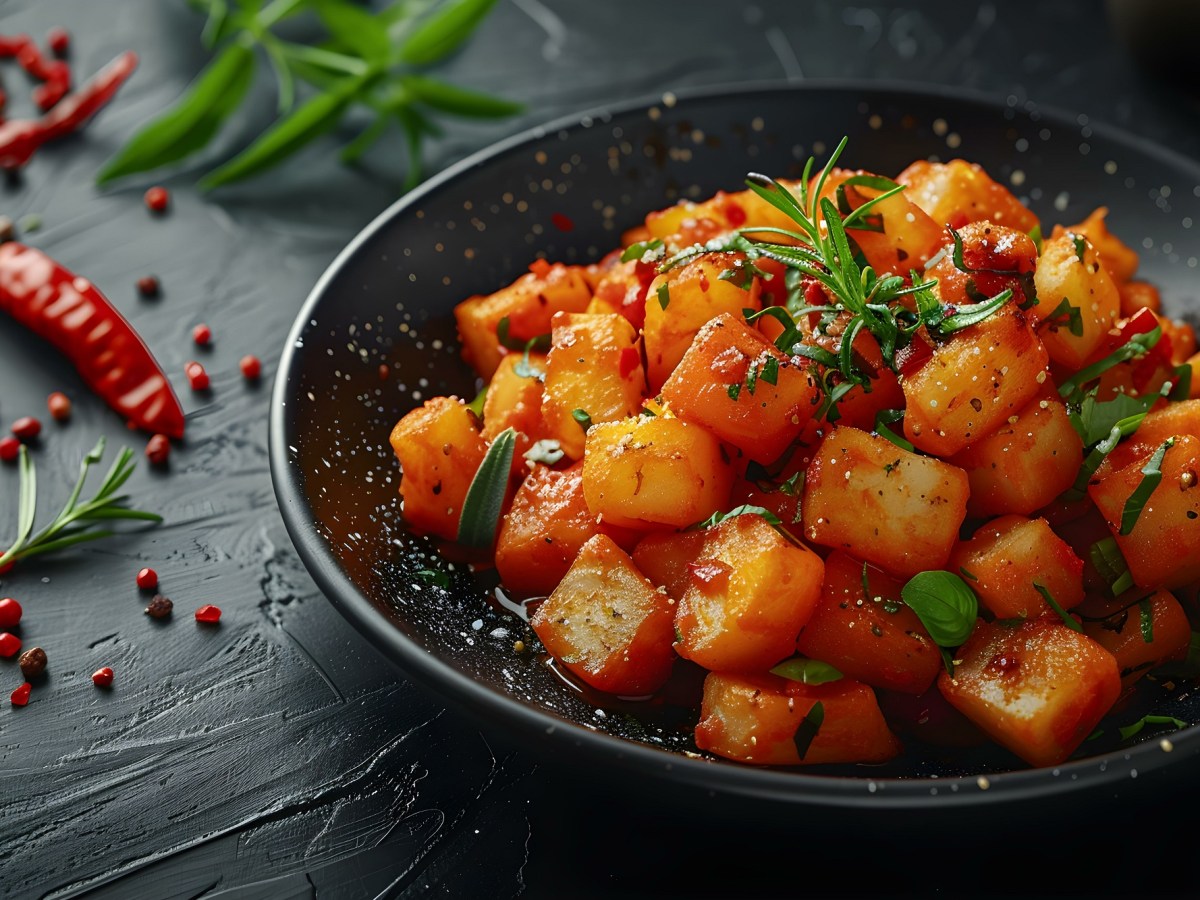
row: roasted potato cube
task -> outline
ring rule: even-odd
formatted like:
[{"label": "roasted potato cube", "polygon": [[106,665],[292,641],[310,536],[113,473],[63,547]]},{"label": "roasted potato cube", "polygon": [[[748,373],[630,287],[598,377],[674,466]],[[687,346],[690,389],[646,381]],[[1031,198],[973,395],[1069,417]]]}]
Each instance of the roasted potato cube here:
[{"label": "roasted potato cube", "polygon": [[584,543],[595,534],[604,533],[625,549],[632,548],[640,534],[597,521],[586,505],[583,489],[583,463],[561,470],[537,465],[519,487],[508,512],[502,519],[495,554],[495,565],[505,587],[515,594],[529,596],[548,595],[563,578]]},{"label": "roasted potato cube", "polygon": [[970,482],[970,494],[967,507],[969,516],[982,517],[1012,513],[1027,515],[1051,503],[1074,483],[1083,460],[1082,440],[1071,424],[1064,404],[1052,387],[1045,389],[997,430],[952,456],[948,461],[966,471]]},{"label": "roasted potato cube", "polygon": [[611,422],[633,415],[640,409],[645,389],[645,377],[637,334],[628,320],[617,314],[582,314],[558,313],[552,321],[552,345],[547,359],[542,414],[549,430],[568,457],[576,461],[584,456],[585,432],[572,413],[578,409],[585,410],[593,423]]},{"label": "roasted potato cube", "polygon": [[809,371],[778,350],[757,331],[729,313],[722,313],[705,324],[663,387],[661,397],[678,417],[705,427],[722,440],[742,450],[747,457],[763,464],[781,456],[810,420],[820,400],[819,389]]},{"label": "roasted potato cube", "polygon": [[609,693],[638,696],[653,693],[668,679],[676,653],[672,650],[674,601],[652,585],[635,567],[629,556],[606,535],[595,535],[583,545],[566,575],[546,601],[539,605],[529,623],[550,654],[589,686]]},{"label": "roasted potato cube", "polygon": [[463,401],[455,397],[436,397],[408,413],[397,422],[390,435],[390,442],[401,466],[400,492],[404,519],[413,530],[452,540],[456,538],[464,499],[472,481],[487,451],[487,443],[481,435],[479,420]]},{"label": "roasted potato cube", "polygon": [[[825,763],[875,763],[887,761],[900,753],[901,744],[888,728],[871,687],[848,679],[812,686],[771,675],[745,675],[710,673],[705,679],[700,721],[694,733],[697,747],[739,762],[769,765],[807,765]],[[819,718],[813,711],[818,702],[821,706]]]},{"label": "roasted potato cube", "polygon": [[968,223],[956,232],[961,245],[963,269],[959,269],[955,260],[956,246],[953,234],[948,234],[942,246],[942,257],[927,270],[927,275],[937,280],[937,293],[943,302],[957,306],[977,302],[980,297],[994,297],[1007,289],[1013,291],[1013,302],[1021,307],[1026,305],[1037,261],[1037,248],[1033,240],[1024,232],[988,221]]},{"label": "roasted potato cube", "polygon": [[994,739],[1033,766],[1051,766],[1064,762],[1091,732],[1116,701],[1121,690],[1118,663],[1114,656],[1091,638],[1064,625],[1056,616],[1027,620],[1016,626],[980,621],[969,639],[955,655],[959,661],[952,676],[944,671],[937,682],[946,699]]},{"label": "roasted potato cube", "polygon": [[940,569],[946,563],[966,513],[968,482],[966,472],[945,462],[906,451],[881,437],[844,426],[830,430],[806,471],[802,516],[806,536],[812,542],[837,549],[876,564],[899,576],[910,576],[927,569]]},{"label": "roasted potato cube", "polygon": [[[1147,282],[1138,280],[1123,282],[1117,281],[1113,278],[1117,285],[1120,301],[1120,309],[1119,313],[1121,317],[1129,317],[1133,315],[1140,309],[1147,308],[1156,313],[1161,310],[1161,297],[1157,287]],[[1113,272],[1107,267],[1101,253],[1100,263],[1109,273],[1112,278]]]},{"label": "roasted potato cube", "polygon": [[1115,282],[1122,283],[1130,281],[1138,268],[1139,262],[1138,254],[1108,230],[1106,218],[1108,211],[1107,207],[1100,207],[1095,210],[1082,222],[1065,228],[1056,225],[1050,237],[1056,238],[1067,231],[1083,235],[1098,251],[1101,264]]},{"label": "roasted potato cube", "polygon": [[1121,529],[1126,505],[1147,476],[1142,471],[1154,456],[1137,459],[1089,484],[1089,494],[1106,521],[1127,563],[1135,583],[1144,588],[1181,588],[1200,579],[1200,466],[1200,438],[1182,435],[1173,438],[1174,443],[1165,453],[1160,463],[1161,481],[1149,496],[1131,529]]},{"label": "roasted potato cube", "polygon": [[532,374],[519,374],[518,364],[522,362],[522,355],[510,354],[501,360],[487,388],[484,402],[482,436],[489,442],[510,426],[519,434],[515,451],[518,456],[527,451],[534,441],[551,437],[541,413],[543,386],[536,374],[545,372],[545,357],[540,354],[529,354],[529,369]]},{"label": "roasted potato cube", "polygon": [[502,319],[508,319],[510,339],[520,343],[550,332],[552,316],[558,311],[583,312],[590,301],[591,293],[582,267],[553,264],[527,273],[508,286],[492,294],[471,297],[456,306],[454,312],[463,348],[463,358],[483,379],[490,379],[502,357],[509,351],[500,344],[496,329]]},{"label": "roasted potato cube", "polygon": [[[1095,247],[1081,235],[1066,233],[1045,241],[1034,277],[1039,303],[1029,311],[1038,322],[1037,329],[1051,360],[1071,370],[1077,370],[1085,364],[1104,340],[1106,332],[1115,324],[1120,310],[1120,297],[1113,280],[1101,265]],[[1055,314],[1063,301],[1070,306],[1063,313]]]},{"label": "roasted potato cube", "polygon": [[690,583],[680,596],[674,623],[678,634],[677,652],[711,671],[764,671],[794,652],[796,638],[819,598],[824,567],[819,555],[786,539],[757,514],[745,514],[729,518],[707,531],[698,556],[689,565]]},{"label": "roasted potato cube", "polygon": [[1089,597],[1079,609],[1083,622],[1084,633],[1111,652],[1118,662],[1123,688],[1127,691],[1146,673],[1168,661],[1186,657],[1191,637],[1191,629],[1187,615],[1181,604],[1170,592],[1163,590],[1149,592],[1135,587],[1118,598]]},{"label": "roasted potato cube", "polygon": [[835,551],[826,558],[824,584],[819,602],[799,637],[797,648],[800,654],[829,663],[845,675],[875,687],[920,695],[930,688],[942,666],[941,654],[915,612],[901,600],[902,583],[879,569],[840,551]]},{"label": "roasted potato cube", "polygon": [[[739,315],[743,309],[760,309],[761,283],[757,277],[745,280],[739,272],[742,256],[731,254],[707,254],[655,278],[647,291],[645,320],[643,331],[651,392],[658,392],[706,322],[723,312]],[[732,278],[721,279],[724,272],[738,273]]]},{"label": "roasted potato cube", "polygon": [[1030,618],[1054,613],[1034,584],[1044,587],[1063,609],[1072,609],[1084,599],[1082,580],[1083,561],[1075,555],[1070,546],[1053,532],[1045,519],[1031,519],[1010,515],[994,519],[981,526],[970,539],[959,543],[952,552],[948,569],[965,577],[982,604],[998,619]]},{"label": "roasted potato cube", "polygon": [[584,490],[589,510],[609,523],[632,528],[683,527],[700,521],[727,506],[734,475],[731,462],[719,441],[705,429],[677,418],[642,416],[594,426],[587,433],[584,461]]},{"label": "roasted potato cube", "polygon": [[1024,313],[1011,303],[984,320],[955,333],[937,347],[921,367],[901,380],[906,400],[904,435],[920,450],[942,457],[953,455],[970,444],[989,436],[1039,393],[1048,361],[1045,349],[1031,329]]},{"label": "roasted potato cube", "polygon": [[922,209],[938,224],[959,227],[968,223],[986,220],[1028,233],[1038,224],[1037,218],[1006,188],[996,182],[978,164],[956,159],[946,163],[919,160],[909,165],[895,180],[909,188],[904,192],[909,200]]}]

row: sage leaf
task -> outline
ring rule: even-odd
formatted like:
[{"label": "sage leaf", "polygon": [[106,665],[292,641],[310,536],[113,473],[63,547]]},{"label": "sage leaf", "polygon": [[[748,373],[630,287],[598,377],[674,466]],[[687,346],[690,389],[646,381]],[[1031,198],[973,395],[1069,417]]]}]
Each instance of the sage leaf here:
[{"label": "sage leaf", "polygon": [[468,546],[482,549],[491,547],[494,542],[505,497],[507,492],[516,437],[516,431],[511,426],[500,433],[491,444],[473,478],[464,500],[457,537],[458,542]]}]

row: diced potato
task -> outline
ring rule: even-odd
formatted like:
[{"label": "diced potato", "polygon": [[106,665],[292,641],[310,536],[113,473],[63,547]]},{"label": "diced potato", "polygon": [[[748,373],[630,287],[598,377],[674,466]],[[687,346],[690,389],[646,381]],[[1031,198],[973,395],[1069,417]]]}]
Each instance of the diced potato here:
[{"label": "diced potato", "polygon": [[1065,611],[1079,604],[1084,598],[1082,580],[1083,561],[1073,552],[1070,546],[1053,532],[1045,519],[1028,519],[1013,515],[998,517],[981,526],[970,539],[959,543],[950,557],[949,570],[965,577],[982,604],[998,619],[1031,618],[1054,612],[1036,588],[1035,583],[1044,587]]},{"label": "diced potato", "polygon": [[[1136,280],[1125,282],[1116,281],[1120,300],[1120,316],[1125,317],[1133,316],[1139,309],[1147,308],[1156,313],[1161,310],[1161,298],[1157,287],[1145,281]],[[1111,278],[1113,273],[1105,267]],[[1101,265],[1104,266],[1104,260],[1101,256]]]},{"label": "diced potato", "polygon": [[1067,227],[1055,226],[1051,236],[1056,238],[1066,231],[1084,235],[1099,253],[1101,264],[1113,280],[1119,283],[1130,281],[1137,270],[1139,262],[1138,254],[1108,230],[1106,219],[1108,211],[1107,207],[1098,207],[1083,222]]},{"label": "diced potato", "polygon": [[408,413],[397,422],[390,435],[390,442],[401,466],[400,492],[404,519],[411,528],[420,533],[430,533],[446,539],[454,539],[457,535],[464,499],[472,481],[487,451],[487,444],[481,434],[479,420],[463,401],[455,397],[436,397]]},{"label": "diced potato", "polygon": [[1028,233],[1038,224],[1037,218],[1006,188],[996,182],[977,164],[956,159],[946,163],[918,160],[907,167],[895,180],[909,188],[904,192],[909,200],[921,208],[938,224],[959,227],[968,223],[986,220]]},{"label": "diced potato", "polygon": [[876,563],[897,576],[910,576],[927,569],[941,569],[948,559],[966,513],[968,482],[966,472],[945,462],[905,451],[883,438],[844,426],[831,429],[807,469],[802,511],[805,534],[814,543],[846,551],[859,558]]},{"label": "diced potato", "polygon": [[1174,445],[1166,451],[1160,466],[1161,481],[1149,497],[1128,534],[1121,534],[1123,513],[1127,503],[1146,477],[1141,470],[1151,457],[1138,459],[1089,484],[1089,495],[1104,517],[1127,563],[1135,584],[1145,588],[1180,588],[1200,579],[1200,469],[1200,438],[1183,435],[1174,438]]},{"label": "diced potato", "polygon": [[[857,244],[869,264],[879,273],[906,275],[913,270],[922,271],[927,261],[938,251],[943,235],[943,224],[935,221],[913,202],[906,191],[878,203],[868,214],[883,230],[853,228],[847,229],[848,234]],[[826,173],[822,197],[830,199],[844,216],[846,212],[837,201],[839,186],[850,210],[856,209],[883,192],[863,185],[845,187],[844,183],[850,178],[871,173],[834,168]],[[818,175],[814,176],[811,189],[815,190]],[[787,227],[795,229],[794,223]]]},{"label": "diced potato", "polygon": [[1164,338],[1169,339],[1171,348],[1170,359],[1173,364],[1178,365],[1182,364],[1197,352],[1196,336],[1192,327],[1185,321],[1174,319],[1155,313],[1155,317],[1163,331]]},{"label": "diced potato", "polygon": [[655,587],[635,568],[630,557],[605,535],[595,535],[584,544],[569,571],[547,600],[538,607],[529,623],[550,654],[579,678],[596,689],[610,693],[637,696],[653,693],[668,679],[676,653],[672,650],[674,601]]},{"label": "diced potato", "polygon": [[1117,661],[1107,649],[1053,617],[1027,620],[1017,626],[980,621],[968,641],[957,651],[954,675],[943,671],[937,683],[945,698],[995,740],[1033,766],[1052,766],[1064,762],[1093,730],[1120,694],[1120,676]]},{"label": "diced potato", "polygon": [[1119,598],[1089,597],[1079,611],[1084,619],[1083,632],[1114,655],[1118,663],[1123,687],[1126,691],[1146,673],[1168,661],[1186,657],[1191,637],[1191,629],[1187,615],[1179,601],[1169,591],[1161,590],[1148,593],[1135,587]]},{"label": "diced potato", "polygon": [[997,430],[951,457],[948,461],[966,470],[970,483],[968,515],[980,517],[1012,513],[1027,515],[1048,505],[1073,484],[1082,464],[1083,450],[1082,440],[1071,424],[1065,406],[1052,388],[1046,388]]},{"label": "diced potato", "polygon": [[565,575],[584,543],[595,534],[605,533],[625,549],[632,548],[640,534],[601,522],[587,509],[583,488],[583,463],[579,462],[565,470],[536,465],[517,490],[510,509],[501,522],[495,555],[495,565],[505,587],[516,595],[536,596],[549,594]]},{"label": "diced potato", "polygon": [[679,599],[692,584],[693,564],[700,557],[707,534],[706,530],[689,530],[676,532],[657,531],[647,534],[636,544],[632,556],[635,566],[656,586],[662,588],[673,598]]},{"label": "diced potato", "polygon": [[670,253],[697,243],[704,243],[734,227],[729,214],[732,209],[734,222],[745,213],[736,200],[731,205],[726,194],[719,193],[707,201],[699,202],[685,200],[667,208],[649,213],[645,221],[646,239],[662,240]]},{"label": "diced potato", "polygon": [[732,517],[707,530],[698,557],[688,564],[691,579],[680,596],[674,623],[678,634],[677,652],[707,669],[726,672],[764,671],[794,652],[796,638],[820,596],[824,566],[820,557],[804,546],[789,542],[757,514],[747,514]]},{"label": "diced potato", "polygon": [[705,429],[676,418],[643,416],[592,426],[587,435],[584,462],[584,490],[589,510],[607,522],[631,528],[686,527],[726,508],[734,476],[732,465],[719,441]]},{"label": "diced potato", "polygon": [[739,254],[707,254],[655,278],[647,292],[643,333],[648,367],[649,385],[652,393],[659,390],[679,362],[699,331],[708,321],[721,313],[740,315],[743,309],[760,309],[761,283],[755,276],[743,291],[743,278],[721,279],[722,272],[736,271],[742,259]]},{"label": "diced potato", "polygon": [[[877,414],[882,411],[902,408],[906,400],[897,374],[884,363],[878,341],[865,329],[861,329],[855,337],[853,347],[857,365],[870,381],[870,392],[857,384],[837,402],[837,423],[869,431],[874,431]],[[806,336],[808,341],[835,354],[840,350],[841,333],[831,328],[828,334],[813,332]],[[761,319],[758,323],[775,321],[769,318]],[[807,324],[803,317],[801,323]]]},{"label": "diced potato", "polygon": [[1200,400],[1189,399],[1164,405],[1149,412],[1134,434],[1133,439],[1146,444],[1158,445],[1168,438],[1177,435],[1187,435],[1200,438]]},{"label": "diced potato", "polygon": [[801,632],[796,648],[800,654],[829,663],[845,675],[875,687],[919,695],[930,688],[942,666],[941,653],[914,611],[901,600],[902,583],[883,572],[840,551],[834,551],[826,558],[824,583],[820,599],[811,617]]},{"label": "diced potato", "polygon": [[[484,401],[482,435],[489,443],[510,426],[518,433],[514,457],[518,460],[531,446],[533,442],[551,437],[542,415],[543,384],[537,375],[519,374],[517,368],[523,357],[519,354],[510,354],[501,360],[488,385]],[[545,373],[545,356],[530,353],[528,366],[532,373]]]},{"label": "diced potato", "polygon": [[589,307],[588,312],[615,312],[621,314],[638,330],[643,326],[645,317],[645,301],[648,287],[655,276],[655,263],[630,260],[616,263],[600,276],[594,286],[592,303]]},{"label": "diced potato", "polygon": [[463,346],[463,357],[482,378],[489,380],[507,349],[498,342],[497,329],[501,319],[508,319],[510,340],[522,343],[539,336],[549,334],[552,316],[558,311],[583,312],[590,301],[591,293],[582,267],[556,264],[541,267],[522,276],[510,285],[492,294],[471,297],[456,306],[454,312]]},{"label": "diced potato", "polygon": [[1048,361],[1045,349],[1031,329],[1024,313],[1011,303],[984,320],[955,333],[937,347],[922,366],[901,380],[907,402],[904,423],[904,435],[920,450],[942,457],[953,455],[970,444],[991,434],[1039,393]]},{"label": "diced potato", "polygon": [[776,460],[798,436],[815,411],[820,400],[819,389],[807,368],[799,365],[736,316],[724,312],[705,324],[663,387],[661,397],[678,417],[702,426],[758,463]]},{"label": "diced potato", "polygon": [[[1039,303],[1029,311],[1038,322],[1038,332],[1052,360],[1073,371],[1082,367],[1102,343],[1106,333],[1116,322],[1120,309],[1120,297],[1114,282],[1101,265],[1096,248],[1082,236],[1070,232],[1045,241],[1034,277]],[[1078,312],[1077,335],[1071,329],[1070,316],[1052,315],[1064,300]]]},{"label": "diced potato", "polygon": [[542,414],[552,435],[569,458],[577,460],[583,457],[585,438],[584,430],[572,414],[577,409],[585,410],[593,423],[611,422],[633,415],[640,409],[645,389],[645,377],[637,333],[628,320],[618,314],[582,314],[558,313],[552,321],[552,345],[547,359]]},{"label": "diced potato", "polygon": [[1013,292],[1013,304],[1026,306],[1037,261],[1037,248],[1032,239],[1024,232],[985,220],[964,225],[957,233],[962,246],[962,262],[965,270],[960,270],[955,263],[956,246],[952,235],[947,234],[942,245],[943,255],[927,272],[927,276],[938,279],[937,292],[942,302],[958,306],[978,302],[981,298],[991,298],[1008,289]]},{"label": "diced potato", "polygon": [[810,420],[784,464],[772,466],[769,473],[750,464],[735,481],[730,500],[731,508],[742,504],[765,508],[779,518],[782,529],[799,540],[803,538],[801,506],[804,483],[804,473],[822,437],[821,426],[814,420]]},{"label": "diced potato", "polygon": [[948,702],[937,687],[935,682],[928,690],[919,695],[883,690],[877,690],[880,707],[889,725],[902,739],[911,738],[932,746],[956,749],[977,747],[987,743],[989,739],[979,728]]},{"label": "diced potato", "polygon": [[[774,765],[884,762],[900,753],[901,745],[886,724],[872,688],[848,679],[817,685],[808,685],[770,675],[734,675],[711,672],[705,680],[700,720],[695,733],[697,747],[723,757],[747,763]],[[813,725],[802,726],[817,704],[821,703],[820,723],[809,740]]]}]

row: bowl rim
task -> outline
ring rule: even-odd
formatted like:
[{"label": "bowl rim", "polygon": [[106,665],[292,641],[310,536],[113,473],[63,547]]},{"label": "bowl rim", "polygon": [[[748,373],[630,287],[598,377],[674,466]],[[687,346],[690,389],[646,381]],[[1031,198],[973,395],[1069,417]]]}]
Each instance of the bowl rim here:
[{"label": "bowl rim", "polygon": [[[388,621],[345,574],[312,524],[299,470],[289,459],[287,428],[288,385],[301,357],[298,343],[322,298],[357,252],[394,219],[421,205],[463,175],[521,147],[532,147],[562,131],[578,131],[661,104],[667,92],[681,105],[698,104],[741,96],[836,93],[852,98],[858,93],[947,102],[1002,114],[1008,108],[1027,118],[1034,109],[1040,120],[1060,127],[1079,128],[1077,113],[1030,101],[1014,107],[995,94],[972,89],[902,81],[877,82],[865,79],[811,79],[801,82],[774,80],[741,82],[671,90],[570,113],[503,138],[450,165],[382,210],[336,255],[310,291],[289,329],[272,387],[267,440],[271,478],[285,528],[302,561],[325,597],[402,673],[478,720],[537,739],[534,751],[582,751],[638,778],[655,772],[660,783],[774,805],[835,807],[845,809],[925,809],[1010,803],[1121,783],[1200,752],[1200,725],[1170,733],[1170,744],[1150,740],[1097,757],[1066,762],[1058,766],[949,777],[850,777],[813,774],[803,769],[761,768],[682,754],[593,730],[485,686],[421,648]],[[1093,134],[1200,180],[1200,162],[1120,128],[1088,119]]]}]

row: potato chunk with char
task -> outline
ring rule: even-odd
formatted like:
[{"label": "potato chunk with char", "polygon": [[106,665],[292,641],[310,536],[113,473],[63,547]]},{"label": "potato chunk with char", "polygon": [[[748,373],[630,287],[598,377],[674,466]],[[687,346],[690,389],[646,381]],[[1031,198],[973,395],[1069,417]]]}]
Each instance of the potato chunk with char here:
[{"label": "potato chunk with char", "polygon": [[901,381],[906,401],[904,435],[920,450],[940,456],[949,456],[992,433],[1040,392],[1039,375],[1045,371],[1048,361],[1047,352],[1031,329],[1024,313],[1011,303],[984,320],[954,333],[936,348],[921,367]]},{"label": "potato chunk with char", "polygon": [[530,624],[549,653],[583,681],[601,691],[626,695],[645,695],[659,689],[669,676],[676,653],[672,650],[674,601],[637,571],[628,555],[605,535],[595,535],[583,545],[566,576],[531,618]]},{"label": "potato chunk with char", "polygon": [[1139,263],[1138,254],[1109,231],[1106,219],[1108,212],[1107,207],[1098,207],[1084,221],[1066,228],[1056,225],[1050,237],[1055,238],[1068,231],[1085,236],[1098,252],[1101,264],[1115,282],[1122,283],[1130,281],[1137,270]]},{"label": "potato chunk with char", "polygon": [[833,551],[826,560],[824,583],[820,600],[797,641],[797,649],[802,655],[829,663],[846,675],[872,686],[919,695],[929,689],[942,666],[941,655],[916,613],[901,600],[901,583],[876,567],[864,563],[840,551]]},{"label": "potato chunk with char", "polygon": [[904,194],[940,225],[959,227],[968,223],[986,220],[1028,233],[1038,224],[1037,218],[1006,188],[996,182],[978,164],[956,159],[946,163],[919,160],[909,165],[895,180],[908,187]]},{"label": "potato chunk with char", "polygon": [[584,490],[589,510],[607,522],[631,528],[684,527],[704,519],[727,506],[734,475],[731,462],[719,441],[703,428],[676,418],[643,416],[591,426],[587,434],[584,462]]},{"label": "potato chunk with char", "polygon": [[706,427],[719,438],[743,451],[747,457],[763,464],[777,459],[798,435],[815,412],[820,396],[814,378],[755,330],[733,315],[724,312],[705,324],[662,389],[662,397],[678,417]]},{"label": "potato chunk with char", "polygon": [[1083,629],[1086,634],[1113,654],[1119,665],[1123,688],[1127,691],[1132,685],[1149,671],[1167,661],[1186,657],[1191,636],[1191,629],[1185,610],[1172,593],[1162,590],[1147,593],[1144,589],[1134,588],[1118,598],[1089,597],[1078,611],[1084,619]]},{"label": "potato chunk with char", "polygon": [[438,397],[409,412],[397,422],[390,435],[390,442],[401,466],[400,494],[403,501],[402,513],[406,522],[418,533],[430,533],[446,539],[454,539],[457,535],[464,498],[487,450],[487,444],[481,435],[479,420],[463,401],[454,397]]},{"label": "potato chunk with char", "polygon": [[970,638],[955,655],[961,661],[952,675],[943,671],[937,685],[949,702],[999,743],[1033,766],[1049,766],[1061,763],[1071,755],[1113,705],[1121,691],[1118,663],[1112,654],[1089,637],[1070,628],[1053,616],[1025,621],[1017,626],[979,622]]},{"label": "potato chunk with char", "polygon": [[[771,675],[735,675],[711,672],[705,679],[700,721],[695,731],[696,746],[720,756],[747,763],[771,765],[883,762],[899,754],[902,745],[888,728],[871,687],[846,678],[821,685],[808,685]],[[820,714],[813,712],[819,702]]]},{"label": "potato chunk with char", "polygon": [[802,511],[805,534],[812,542],[846,551],[859,558],[876,563],[896,575],[910,576],[924,570],[944,567],[966,514],[968,483],[966,472],[945,462],[905,451],[883,438],[852,428],[835,426],[822,442],[807,470]]},{"label": "potato chunk with char", "polygon": [[732,517],[707,530],[697,556],[686,564],[689,574],[686,589],[679,593],[675,624],[678,635],[677,653],[712,671],[763,671],[792,654],[799,631],[808,620],[820,596],[824,564],[813,551],[788,541],[756,513]]},{"label": "potato chunk with char", "polygon": [[[943,303],[960,305],[977,302],[982,297],[994,297],[1007,289],[1013,291],[1013,302],[1023,307],[1030,298],[1033,274],[1037,264],[1037,247],[1025,232],[986,221],[967,224],[957,232],[957,243],[954,234],[948,234],[942,247],[943,255],[927,272],[928,276],[937,279],[937,292]],[[964,269],[959,269],[955,258],[959,246]]]}]

